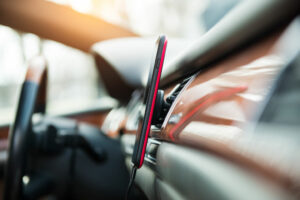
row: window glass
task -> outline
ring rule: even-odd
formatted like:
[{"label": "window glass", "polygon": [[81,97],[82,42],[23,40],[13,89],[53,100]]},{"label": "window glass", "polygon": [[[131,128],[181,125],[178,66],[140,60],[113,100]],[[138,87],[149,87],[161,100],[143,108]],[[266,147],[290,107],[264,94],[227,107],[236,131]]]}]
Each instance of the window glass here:
[{"label": "window glass", "polygon": [[24,79],[29,60],[40,53],[47,59],[49,73],[47,97],[47,113],[54,115],[85,110],[99,105],[113,103],[108,98],[99,78],[92,56],[87,53],[78,50],[64,45],[60,43],[48,40],[41,40],[37,35],[25,33],[20,33],[8,27],[0,25],[0,124],[10,123],[13,119],[20,91],[21,85]]},{"label": "window glass", "polygon": [[106,94],[99,80],[99,77],[92,56],[79,50],[75,49],[53,41],[45,40],[47,41],[43,41],[42,48],[43,55],[46,57],[48,63],[49,71],[48,98],[49,104],[47,108],[49,114],[57,114],[72,111],[77,111],[85,109],[96,103],[100,97],[104,97]]},{"label": "window glass", "polygon": [[61,0],[47,0],[49,1],[65,5],[70,7],[79,12],[93,15],[112,23],[123,26],[140,35],[147,36],[157,35],[163,33],[171,37],[197,38],[203,34],[219,21],[223,16],[242,0],[141,0]]},{"label": "window glass", "polygon": [[0,26],[0,123],[7,123],[13,118],[14,108],[16,104],[16,100],[18,95],[18,90],[22,81],[24,78],[25,71],[26,69],[24,63],[24,56],[22,52],[22,42],[20,34],[12,29],[4,26]]}]

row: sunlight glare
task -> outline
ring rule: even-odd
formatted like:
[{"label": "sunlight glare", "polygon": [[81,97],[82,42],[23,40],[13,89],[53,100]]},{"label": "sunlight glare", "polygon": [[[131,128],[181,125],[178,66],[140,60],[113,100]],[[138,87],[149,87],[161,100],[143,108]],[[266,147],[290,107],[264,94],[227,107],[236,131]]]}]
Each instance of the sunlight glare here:
[{"label": "sunlight glare", "polygon": [[92,0],[70,0],[71,7],[75,10],[82,13],[90,13],[93,7],[93,5]]}]

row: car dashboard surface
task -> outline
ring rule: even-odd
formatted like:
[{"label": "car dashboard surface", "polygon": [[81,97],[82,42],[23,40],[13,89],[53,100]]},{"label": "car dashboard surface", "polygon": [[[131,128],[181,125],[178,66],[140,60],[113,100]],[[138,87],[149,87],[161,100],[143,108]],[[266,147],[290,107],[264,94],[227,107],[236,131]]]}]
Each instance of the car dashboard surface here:
[{"label": "car dashboard surface", "polygon": [[[281,29],[260,40],[254,45],[250,46],[206,69],[200,71],[184,79],[160,88],[164,93],[164,99],[170,106],[160,122],[151,127],[151,137],[148,142],[144,166],[138,170],[135,182],[137,187],[141,189],[149,199],[197,199],[201,198],[206,199],[292,199],[297,198],[297,189],[300,175],[297,169],[299,161],[292,152],[299,148],[288,139],[283,139],[283,133],[278,129],[273,131],[274,125],[259,123],[260,116],[265,106],[266,102],[270,97],[277,79],[289,65],[289,61],[295,58],[295,53],[288,54],[286,49],[296,49],[297,45],[287,42],[295,37],[295,21],[288,26]],[[132,166],[131,159],[139,118],[139,110],[142,103],[142,90],[135,90],[127,106],[120,106],[109,113],[102,126],[103,131],[113,138],[121,133],[121,146],[129,172]],[[286,159],[287,152],[291,153],[290,160],[295,160],[292,168],[290,162],[281,162]],[[298,129],[289,125],[288,129],[290,134],[295,136]],[[278,145],[288,146],[283,153]],[[272,138],[266,133],[273,132]]]}]

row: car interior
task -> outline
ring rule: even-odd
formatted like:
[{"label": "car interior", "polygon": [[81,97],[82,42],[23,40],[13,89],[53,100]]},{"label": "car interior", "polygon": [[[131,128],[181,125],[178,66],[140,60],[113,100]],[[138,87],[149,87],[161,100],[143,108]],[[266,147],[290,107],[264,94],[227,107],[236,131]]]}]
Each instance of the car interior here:
[{"label": "car interior", "polygon": [[[296,0],[162,0],[155,1],[121,0],[2,0],[0,7],[0,199],[9,200],[60,199],[157,200],[193,199],[216,200],[269,200],[300,199],[300,88],[300,3]],[[158,76],[157,88],[153,92],[152,110],[142,158],[143,164],[134,172],[136,165],[132,162],[135,146],[140,137],[143,118],[147,118],[145,99],[150,98],[149,84],[153,55],[161,58],[162,72]],[[166,35],[168,44],[163,55],[156,54],[155,45],[159,35]]]}]

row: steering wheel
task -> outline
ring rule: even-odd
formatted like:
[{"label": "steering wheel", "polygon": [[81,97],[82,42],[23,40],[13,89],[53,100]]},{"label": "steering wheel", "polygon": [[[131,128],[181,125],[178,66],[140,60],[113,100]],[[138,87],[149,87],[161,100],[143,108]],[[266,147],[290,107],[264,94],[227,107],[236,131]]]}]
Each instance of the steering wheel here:
[{"label": "steering wheel", "polygon": [[[4,199],[9,200],[13,200],[22,199],[23,195],[23,176],[26,175],[26,163],[27,159],[30,149],[30,144],[32,136],[32,126],[31,122],[32,116],[34,112],[45,112],[46,92],[46,85],[47,73],[46,62],[44,58],[39,56],[33,59],[29,64],[25,80],[22,86],[21,93],[18,104],[15,120],[10,130],[9,137],[9,143],[8,158],[6,163],[4,185]],[[41,92],[39,92],[39,88]]]}]

